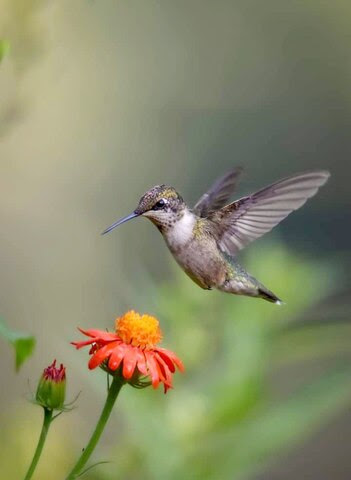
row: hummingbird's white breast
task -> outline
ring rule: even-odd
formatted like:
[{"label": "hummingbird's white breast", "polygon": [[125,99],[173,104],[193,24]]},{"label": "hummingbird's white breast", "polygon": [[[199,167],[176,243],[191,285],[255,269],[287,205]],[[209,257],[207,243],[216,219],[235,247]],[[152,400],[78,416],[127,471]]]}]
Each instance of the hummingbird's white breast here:
[{"label": "hummingbird's white breast", "polygon": [[167,242],[170,248],[175,250],[184,246],[190,241],[193,235],[193,231],[196,220],[196,216],[192,212],[187,209],[185,209],[183,216],[175,222],[173,224],[165,233],[166,242]]}]

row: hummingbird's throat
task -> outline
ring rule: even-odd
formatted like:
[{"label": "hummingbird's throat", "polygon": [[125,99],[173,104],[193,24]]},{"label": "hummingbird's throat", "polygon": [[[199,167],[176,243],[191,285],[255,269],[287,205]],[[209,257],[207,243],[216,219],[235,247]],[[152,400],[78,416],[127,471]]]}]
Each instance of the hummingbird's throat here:
[{"label": "hummingbird's throat", "polygon": [[194,229],[196,222],[196,218],[194,214],[190,211],[186,209],[181,217],[174,222],[171,227],[166,230],[165,233],[166,240],[170,247],[175,249],[180,248],[187,244],[193,236]]},{"label": "hummingbird's throat", "polygon": [[155,317],[145,314],[142,315],[132,310],[123,315],[123,316],[116,319],[115,324],[116,334],[122,339],[124,343],[143,348],[151,348],[161,341],[162,335],[158,321]]}]

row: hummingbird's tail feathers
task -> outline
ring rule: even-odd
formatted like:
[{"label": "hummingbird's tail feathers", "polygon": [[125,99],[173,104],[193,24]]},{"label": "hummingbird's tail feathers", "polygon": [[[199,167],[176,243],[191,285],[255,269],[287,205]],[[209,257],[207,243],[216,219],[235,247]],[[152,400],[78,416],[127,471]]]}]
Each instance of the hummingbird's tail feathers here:
[{"label": "hummingbird's tail feathers", "polygon": [[277,296],[254,277],[247,272],[234,258],[226,254],[225,257],[231,266],[230,277],[226,279],[224,283],[216,288],[222,291],[239,295],[261,298],[272,303],[279,305],[283,304],[280,298]]},{"label": "hummingbird's tail feathers", "polygon": [[284,304],[274,293],[263,286],[262,286],[258,288],[258,297],[266,300],[272,303],[274,303],[278,305],[282,305]]}]

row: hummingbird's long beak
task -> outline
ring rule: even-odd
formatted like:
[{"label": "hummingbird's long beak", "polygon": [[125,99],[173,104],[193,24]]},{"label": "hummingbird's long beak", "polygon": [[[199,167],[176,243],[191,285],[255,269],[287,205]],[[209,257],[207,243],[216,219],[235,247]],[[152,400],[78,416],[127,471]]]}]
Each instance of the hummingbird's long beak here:
[{"label": "hummingbird's long beak", "polygon": [[116,222],[114,223],[102,232],[102,236],[103,235],[110,232],[112,230],[118,226],[136,217],[140,216],[140,213],[136,213],[135,211],[130,214],[122,218]]}]

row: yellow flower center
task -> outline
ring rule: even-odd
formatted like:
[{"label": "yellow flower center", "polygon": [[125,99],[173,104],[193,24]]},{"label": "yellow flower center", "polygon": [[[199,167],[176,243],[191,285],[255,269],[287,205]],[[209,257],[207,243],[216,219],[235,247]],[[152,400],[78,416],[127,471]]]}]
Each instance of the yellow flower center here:
[{"label": "yellow flower center", "polygon": [[151,347],[160,342],[162,338],[162,334],[160,329],[158,320],[154,317],[146,314],[141,315],[132,310],[126,313],[121,317],[117,318],[115,322],[115,327],[117,335],[126,343],[134,346],[147,347]]}]

